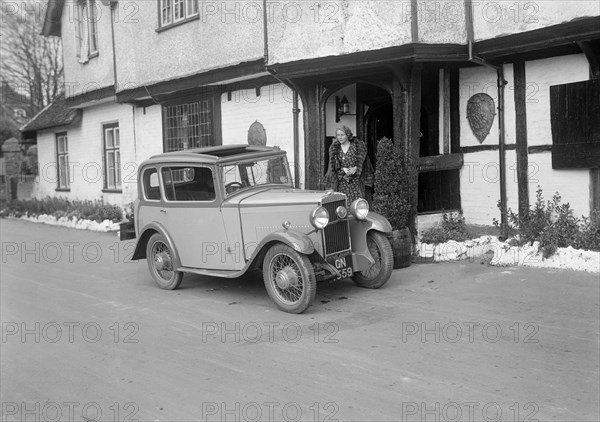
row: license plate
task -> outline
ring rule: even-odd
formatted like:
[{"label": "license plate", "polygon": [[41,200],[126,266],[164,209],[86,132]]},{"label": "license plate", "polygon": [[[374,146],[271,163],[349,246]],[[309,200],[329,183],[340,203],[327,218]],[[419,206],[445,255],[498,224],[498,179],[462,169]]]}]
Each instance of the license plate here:
[{"label": "license plate", "polygon": [[339,275],[337,277],[338,281],[340,279],[349,278],[353,275],[352,260],[351,254],[346,256],[337,258],[331,258],[330,263],[339,271]]}]

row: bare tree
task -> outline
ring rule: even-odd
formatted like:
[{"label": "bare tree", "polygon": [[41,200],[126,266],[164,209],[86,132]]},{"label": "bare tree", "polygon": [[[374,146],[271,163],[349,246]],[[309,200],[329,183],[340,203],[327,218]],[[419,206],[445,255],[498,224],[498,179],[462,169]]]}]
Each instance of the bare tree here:
[{"label": "bare tree", "polygon": [[34,115],[53,100],[63,90],[63,73],[62,46],[60,37],[45,37],[40,33],[44,18],[48,0],[21,0],[13,3],[11,8],[5,6],[10,2],[4,2],[0,12],[1,25],[0,73],[3,79],[17,89],[18,93],[29,96],[31,111]]}]

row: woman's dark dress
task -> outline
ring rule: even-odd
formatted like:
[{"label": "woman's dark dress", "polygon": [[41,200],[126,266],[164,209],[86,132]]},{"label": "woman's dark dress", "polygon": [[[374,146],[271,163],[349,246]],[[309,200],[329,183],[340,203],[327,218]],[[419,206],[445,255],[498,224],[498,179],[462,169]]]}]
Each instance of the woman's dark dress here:
[{"label": "woman's dark dress", "polygon": [[[350,176],[350,181],[342,177],[339,181],[338,191],[346,194],[348,198],[348,204],[350,204],[356,199],[365,197],[364,190],[364,184],[360,177],[355,176]],[[356,142],[351,142],[349,148],[345,154],[340,146],[339,151],[339,160],[342,168],[347,168],[354,167],[361,168],[362,163],[359,164],[359,158],[356,146]]]}]

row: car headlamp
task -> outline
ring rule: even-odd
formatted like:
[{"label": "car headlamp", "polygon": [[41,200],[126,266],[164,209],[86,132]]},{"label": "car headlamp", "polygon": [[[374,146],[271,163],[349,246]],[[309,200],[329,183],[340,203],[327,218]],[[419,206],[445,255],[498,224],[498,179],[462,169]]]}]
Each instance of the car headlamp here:
[{"label": "car headlamp", "polygon": [[358,220],[364,220],[367,218],[369,211],[369,207],[368,203],[365,199],[359,198],[352,203],[350,209],[351,214]]},{"label": "car headlamp", "polygon": [[310,221],[313,226],[317,229],[322,229],[328,224],[329,220],[329,214],[327,210],[322,207],[318,207],[312,211],[310,217]]}]

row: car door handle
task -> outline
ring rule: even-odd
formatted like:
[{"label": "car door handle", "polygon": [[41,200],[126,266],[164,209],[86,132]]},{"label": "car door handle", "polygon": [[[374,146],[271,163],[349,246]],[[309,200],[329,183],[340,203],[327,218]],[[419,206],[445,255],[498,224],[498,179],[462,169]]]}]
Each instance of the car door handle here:
[{"label": "car door handle", "polygon": [[161,213],[165,213],[166,215],[167,211],[166,209],[161,209],[160,211]]}]

